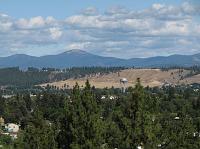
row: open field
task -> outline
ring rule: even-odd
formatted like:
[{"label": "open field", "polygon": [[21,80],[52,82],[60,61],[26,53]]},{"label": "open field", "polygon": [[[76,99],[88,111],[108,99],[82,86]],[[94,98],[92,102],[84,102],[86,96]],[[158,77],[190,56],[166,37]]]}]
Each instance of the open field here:
[{"label": "open field", "polygon": [[[149,87],[161,86],[165,84],[173,84],[171,85],[179,84],[183,84],[200,83],[200,75],[196,75],[191,77],[185,77],[191,72],[188,70],[178,69],[174,69],[166,71],[163,71],[159,69],[127,69],[121,71],[117,73],[112,73],[105,75],[95,75],[77,79],[68,79],[68,80],[49,83],[49,85],[53,85],[59,87],[59,88],[63,88],[66,83],[67,88],[71,88],[75,85],[76,81],[80,86],[83,86],[86,80],[88,79],[93,87],[93,85],[97,88],[104,88],[106,87],[111,88],[112,86],[116,88],[120,88],[122,86],[120,83],[120,79],[123,78],[127,78],[128,80],[127,87],[129,86],[133,86],[136,82],[137,78],[140,78],[141,82],[143,86],[151,86]],[[43,84],[40,86],[45,86],[48,84]]]}]

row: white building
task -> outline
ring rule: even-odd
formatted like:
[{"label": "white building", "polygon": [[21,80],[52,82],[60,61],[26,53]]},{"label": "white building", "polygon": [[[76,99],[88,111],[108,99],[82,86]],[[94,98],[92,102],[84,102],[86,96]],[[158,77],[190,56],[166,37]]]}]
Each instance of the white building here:
[{"label": "white building", "polygon": [[19,125],[12,123],[8,123],[8,125],[7,123],[5,127],[9,133],[18,133],[19,129]]},{"label": "white building", "polygon": [[14,97],[14,95],[2,95],[3,98],[8,99]]},{"label": "white building", "polygon": [[114,96],[110,96],[110,100],[114,100],[116,98]]},{"label": "white building", "polygon": [[106,96],[103,95],[101,98],[102,100],[107,98],[106,97]]},{"label": "white building", "polygon": [[173,119],[178,120],[180,119],[180,117],[176,117]]}]

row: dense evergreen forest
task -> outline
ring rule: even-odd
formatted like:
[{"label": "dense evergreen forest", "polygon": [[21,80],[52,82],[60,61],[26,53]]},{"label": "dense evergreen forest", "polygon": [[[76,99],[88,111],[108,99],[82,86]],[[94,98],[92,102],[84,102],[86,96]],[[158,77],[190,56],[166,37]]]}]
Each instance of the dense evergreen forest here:
[{"label": "dense evergreen forest", "polygon": [[63,69],[47,68],[40,69],[34,68],[29,68],[26,70],[21,70],[17,67],[13,67],[15,68],[4,68],[0,69],[0,86],[9,86],[29,88],[35,85],[48,82],[54,81],[65,80],[71,78],[75,78],[84,77],[88,75],[94,75],[98,73],[101,74],[113,73],[125,69],[124,67],[76,67]]},{"label": "dense evergreen forest", "polygon": [[[198,84],[194,87],[188,86],[184,86],[156,88],[143,88],[138,78],[138,83],[133,87],[128,88],[126,93],[122,93],[120,89],[95,89],[95,87],[91,87],[87,80],[85,88],[81,90],[77,84],[72,90],[57,90],[49,89],[32,97],[28,94],[17,94],[15,97],[7,99],[0,97],[0,116],[4,117],[6,122],[11,122],[20,124],[20,132],[17,139],[13,140],[7,136],[0,136],[0,144],[3,144],[5,148],[14,149],[135,149],[139,147],[146,149],[155,149],[159,148],[166,149],[199,149],[200,145],[200,90]],[[110,99],[110,96],[115,97]]]}]

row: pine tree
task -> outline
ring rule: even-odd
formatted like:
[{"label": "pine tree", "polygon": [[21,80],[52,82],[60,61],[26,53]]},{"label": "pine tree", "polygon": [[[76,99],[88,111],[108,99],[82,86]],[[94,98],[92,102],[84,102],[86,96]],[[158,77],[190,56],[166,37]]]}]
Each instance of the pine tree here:
[{"label": "pine tree", "polygon": [[[73,139],[72,132],[72,128],[71,130],[72,124],[72,108],[71,101],[72,103],[71,99],[67,99],[65,102],[65,103],[62,115],[59,122],[59,132],[57,137],[58,147],[61,149],[70,149],[70,145],[71,145],[73,140],[71,139]],[[79,88],[77,84],[76,85],[73,90],[74,95],[79,93],[76,91],[80,90],[77,88]]]},{"label": "pine tree", "polygon": [[77,83],[75,86],[72,92],[72,96],[71,96],[69,101],[66,105],[64,112],[64,117],[61,122],[61,129],[59,134],[60,142],[59,141],[60,148],[65,149],[97,149],[101,147],[104,143],[102,136],[103,136],[103,123],[101,119],[100,118],[100,114],[95,97],[92,92],[89,82],[88,80],[85,85],[85,88],[81,91]]},{"label": "pine tree", "polygon": [[23,148],[26,149],[57,149],[56,136],[57,135],[53,124],[48,121],[43,119],[42,114],[42,113],[37,110],[36,110],[33,117],[25,128],[23,132],[19,135],[20,137],[18,141],[15,145],[15,148],[19,149]]},{"label": "pine tree", "polygon": [[96,100],[92,92],[91,87],[88,80],[86,81],[85,87],[81,95],[76,91],[77,95],[75,94],[76,99],[72,99],[73,103],[73,119],[72,128],[73,136],[74,140],[71,146],[72,148],[73,149],[77,148],[88,149],[98,149],[103,143],[102,133],[103,129],[102,127],[103,125],[101,118],[100,120],[100,115]]},{"label": "pine tree", "polygon": [[126,105],[126,114],[125,116],[129,119],[130,123],[130,130],[127,132],[130,134],[126,135],[130,137],[126,139],[129,140],[130,143],[129,148],[135,149],[138,147],[136,146],[141,146],[144,148],[146,148],[152,146],[152,147],[155,146],[156,143],[154,143],[158,141],[154,140],[156,138],[156,134],[155,134],[157,130],[154,129],[156,124],[157,125],[160,126],[158,125],[155,120],[154,122],[155,116],[150,106],[152,106],[154,104],[152,100],[146,95],[148,95],[144,90],[140,82],[140,79],[138,79],[134,89],[133,88],[133,92]]}]

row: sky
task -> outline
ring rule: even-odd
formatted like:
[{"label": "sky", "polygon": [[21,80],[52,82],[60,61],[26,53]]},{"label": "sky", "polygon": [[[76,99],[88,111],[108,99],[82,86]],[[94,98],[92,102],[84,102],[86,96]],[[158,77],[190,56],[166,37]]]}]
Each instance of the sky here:
[{"label": "sky", "polygon": [[0,0],[0,57],[16,54],[26,54],[36,56],[58,54],[73,49],[80,49],[95,54],[103,56],[109,56],[123,58],[166,56],[176,54],[191,54],[200,53],[200,21],[199,17],[200,13],[200,4],[199,0],[83,0],[19,0],[15,1],[11,0]]}]

